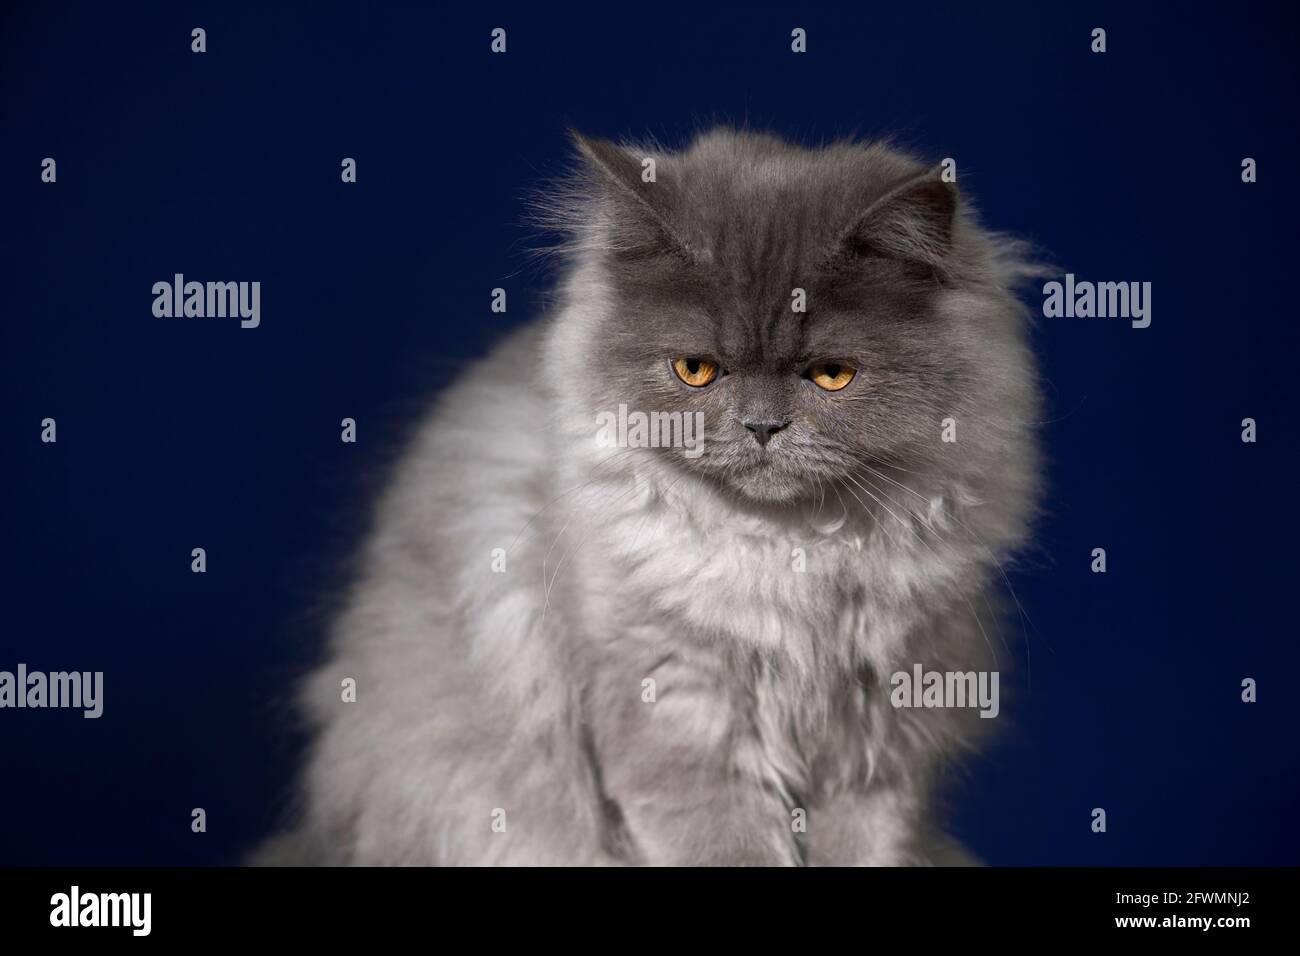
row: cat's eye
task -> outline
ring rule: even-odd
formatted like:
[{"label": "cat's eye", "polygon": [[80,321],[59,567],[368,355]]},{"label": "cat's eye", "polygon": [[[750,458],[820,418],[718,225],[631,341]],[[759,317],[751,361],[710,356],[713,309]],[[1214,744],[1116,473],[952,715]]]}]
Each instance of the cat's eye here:
[{"label": "cat's eye", "polygon": [[710,384],[717,376],[719,370],[717,364],[706,359],[692,357],[675,359],[672,364],[673,370],[680,380],[691,387],[700,388]]},{"label": "cat's eye", "polygon": [[842,363],[830,362],[816,363],[808,369],[807,376],[820,388],[827,391],[838,391],[846,387],[854,378],[856,370]]}]

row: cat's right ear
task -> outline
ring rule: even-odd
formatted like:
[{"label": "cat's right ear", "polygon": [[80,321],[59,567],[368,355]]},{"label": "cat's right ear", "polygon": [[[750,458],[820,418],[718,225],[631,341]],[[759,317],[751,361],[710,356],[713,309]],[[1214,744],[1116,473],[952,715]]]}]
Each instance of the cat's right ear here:
[{"label": "cat's right ear", "polygon": [[615,251],[633,255],[656,251],[690,255],[689,246],[674,223],[677,196],[674,182],[662,167],[659,158],[604,139],[586,136],[571,128],[569,133],[585,168],[591,172],[595,184],[611,210],[610,235]]}]

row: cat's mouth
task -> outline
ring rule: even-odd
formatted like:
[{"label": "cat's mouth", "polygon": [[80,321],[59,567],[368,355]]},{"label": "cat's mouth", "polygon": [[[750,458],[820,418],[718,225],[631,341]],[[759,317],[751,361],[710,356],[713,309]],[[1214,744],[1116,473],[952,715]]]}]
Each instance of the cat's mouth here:
[{"label": "cat's mouth", "polygon": [[733,487],[742,494],[756,501],[767,503],[785,503],[795,501],[807,494],[808,482],[800,470],[794,468],[778,454],[766,450],[748,458],[743,467],[733,470],[729,480]]}]

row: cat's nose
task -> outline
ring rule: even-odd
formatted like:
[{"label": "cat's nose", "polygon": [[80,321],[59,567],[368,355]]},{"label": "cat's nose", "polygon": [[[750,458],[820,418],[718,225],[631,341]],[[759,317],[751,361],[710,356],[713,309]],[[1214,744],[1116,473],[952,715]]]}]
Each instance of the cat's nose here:
[{"label": "cat's nose", "polygon": [[766,446],[771,437],[771,435],[783,429],[791,423],[788,419],[784,421],[745,422],[744,427],[753,434],[756,441],[762,446]]}]

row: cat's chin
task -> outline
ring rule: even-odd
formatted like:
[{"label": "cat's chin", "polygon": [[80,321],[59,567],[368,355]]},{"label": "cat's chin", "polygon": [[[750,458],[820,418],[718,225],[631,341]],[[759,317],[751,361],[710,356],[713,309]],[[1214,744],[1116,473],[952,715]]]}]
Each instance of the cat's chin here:
[{"label": "cat's chin", "polygon": [[808,497],[808,490],[805,483],[763,472],[753,474],[737,476],[730,479],[729,484],[738,495],[757,504],[770,505],[792,505]]}]

